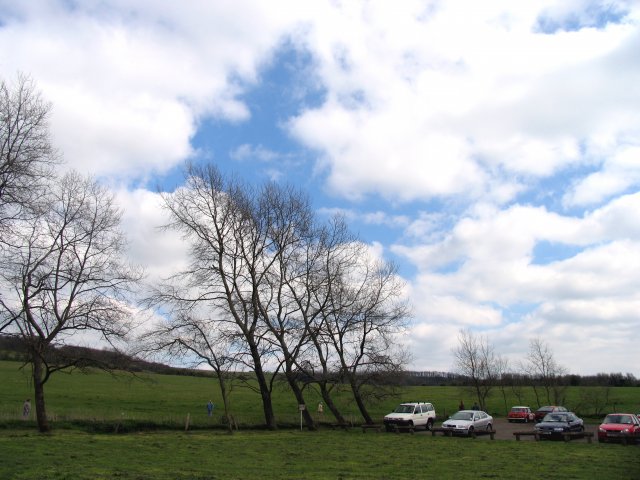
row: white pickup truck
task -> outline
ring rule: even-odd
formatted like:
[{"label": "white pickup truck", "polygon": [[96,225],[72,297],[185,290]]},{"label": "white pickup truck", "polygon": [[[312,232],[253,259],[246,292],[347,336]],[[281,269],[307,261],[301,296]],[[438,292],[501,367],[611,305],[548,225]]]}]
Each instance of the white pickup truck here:
[{"label": "white pickup truck", "polygon": [[430,403],[424,402],[410,402],[401,404],[392,412],[384,417],[384,424],[387,431],[393,431],[395,426],[404,427],[411,427],[424,426],[426,430],[431,430],[436,419],[436,414],[434,406]]}]

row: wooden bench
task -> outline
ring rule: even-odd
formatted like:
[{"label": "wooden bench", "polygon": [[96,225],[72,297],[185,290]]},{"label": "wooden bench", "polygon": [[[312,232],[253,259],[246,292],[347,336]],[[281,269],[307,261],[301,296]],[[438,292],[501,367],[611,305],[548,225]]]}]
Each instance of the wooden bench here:
[{"label": "wooden bench", "polygon": [[516,441],[520,441],[520,437],[523,436],[534,436],[536,441],[539,440],[539,436],[537,432],[532,430],[528,430],[530,431],[517,431],[512,434],[516,437]]},{"label": "wooden bench", "polygon": [[381,432],[383,427],[382,425],[378,424],[362,424],[361,427],[364,434],[368,430],[374,430],[377,432]]},{"label": "wooden bench", "polygon": [[433,437],[434,435],[435,437],[436,433],[442,433],[446,436],[447,436],[451,437],[453,434],[453,430],[449,429],[439,428],[434,427],[431,431]]},{"label": "wooden bench", "polygon": [[[486,430],[472,431],[469,436],[476,439],[476,436],[485,434],[489,435],[491,440],[495,440],[496,429]],[[437,428],[433,427],[431,431],[433,437],[438,433],[442,433],[446,436],[452,437],[454,433],[453,429]]]},{"label": "wooden bench", "polygon": [[[592,439],[594,436],[594,432],[563,432],[556,435],[562,437],[566,443],[573,438],[587,438],[588,443],[592,443]],[[534,436],[536,441],[546,437],[545,435],[542,435],[535,431],[517,431],[512,433],[516,438],[517,441],[519,441],[521,436]],[[550,437],[554,435],[549,435]]]},{"label": "wooden bench", "polygon": [[592,432],[586,432],[582,431],[584,432],[564,432],[562,435],[565,442],[569,441],[573,438],[587,438],[588,443],[592,443],[592,438],[594,437],[594,433]]},{"label": "wooden bench", "polygon": [[333,423],[329,425],[332,429],[333,430],[340,428],[346,431],[348,431],[351,427],[352,425],[348,423]]},{"label": "wooden bench", "polygon": [[610,439],[614,439],[618,440],[619,439],[622,444],[626,446],[630,443],[640,442],[640,433],[635,433],[628,434],[630,433],[616,432],[607,432],[607,436],[604,440],[600,439],[601,442],[605,442]]},{"label": "wooden bench", "polygon": [[410,425],[402,426],[398,425],[394,425],[394,429],[395,433],[406,432],[413,434],[415,430],[414,426]]}]

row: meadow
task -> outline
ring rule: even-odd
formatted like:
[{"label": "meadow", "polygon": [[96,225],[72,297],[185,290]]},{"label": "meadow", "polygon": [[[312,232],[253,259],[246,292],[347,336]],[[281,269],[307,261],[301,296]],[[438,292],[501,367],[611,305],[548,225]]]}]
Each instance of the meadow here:
[{"label": "meadow", "polygon": [[[210,398],[219,405],[215,382],[212,378],[163,375],[110,375],[103,372],[56,374],[46,386],[47,408],[52,421],[53,433],[45,435],[38,434],[33,420],[19,420],[22,401],[32,396],[28,369],[15,362],[0,362],[0,479],[95,479],[108,478],[131,479],[324,478],[364,478],[397,479],[422,477],[461,478],[640,478],[640,446],[553,442],[522,442],[406,434],[364,433],[357,428],[346,431],[333,431],[326,424],[316,432],[299,431],[297,403],[283,385],[274,394],[275,408],[282,428],[275,432],[258,429],[263,415],[258,395],[249,388],[235,387],[232,394],[233,412],[240,424],[240,430],[229,436],[221,425],[219,407],[212,418],[207,418],[205,405]],[[371,407],[374,418],[380,418],[399,401],[422,400],[433,402],[441,419],[456,408],[461,398],[470,403],[467,392],[457,387],[410,387],[397,398],[390,398]],[[640,388],[615,388],[610,392],[618,410],[640,411]],[[496,416],[504,416],[503,400],[496,390],[487,409]],[[342,408],[359,423],[346,392],[338,398]],[[568,391],[568,405],[584,396],[584,389],[573,388]],[[312,390],[307,390],[308,403],[313,406],[319,399]],[[189,431],[184,428],[187,414],[190,419]]]}]

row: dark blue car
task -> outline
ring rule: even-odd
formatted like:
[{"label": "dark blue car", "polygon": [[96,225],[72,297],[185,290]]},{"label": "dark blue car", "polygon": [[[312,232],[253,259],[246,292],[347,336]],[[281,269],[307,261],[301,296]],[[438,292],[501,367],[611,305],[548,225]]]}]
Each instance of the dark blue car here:
[{"label": "dark blue car", "polygon": [[571,412],[555,412],[547,414],[541,422],[535,425],[535,429],[540,436],[547,437],[562,436],[562,434],[570,432],[584,432],[584,421]]}]

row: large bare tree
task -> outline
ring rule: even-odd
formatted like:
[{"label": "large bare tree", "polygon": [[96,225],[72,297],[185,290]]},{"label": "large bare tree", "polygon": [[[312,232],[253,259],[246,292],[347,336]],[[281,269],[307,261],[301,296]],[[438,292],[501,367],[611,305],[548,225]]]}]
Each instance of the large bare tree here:
[{"label": "large bare tree", "polygon": [[[42,190],[45,186],[54,166],[60,160],[50,141],[48,122],[51,105],[44,100],[29,77],[19,74],[15,82],[0,81],[0,228],[5,233],[11,226],[11,220],[30,212],[40,199]],[[0,239],[6,236],[1,234]]]},{"label": "large bare tree", "polygon": [[70,173],[61,178],[52,180],[44,199],[47,208],[36,215],[13,220],[13,227],[0,251],[2,295],[0,302],[0,319],[11,334],[19,336],[26,346],[31,367],[37,420],[40,431],[45,432],[49,430],[45,404],[44,386],[54,372],[77,365],[78,359],[66,357],[53,347],[62,345],[78,332],[90,331],[109,341],[123,338],[129,331],[134,312],[130,305],[128,296],[143,272],[125,262],[125,238],[119,227],[121,214],[109,192],[92,179]]},{"label": "large bare tree", "polygon": [[254,372],[262,402],[265,424],[272,429],[277,428],[271,395],[273,384],[264,367],[264,362],[271,358],[272,345],[265,339],[266,331],[259,302],[263,289],[268,289],[267,272],[274,260],[272,253],[275,247],[270,237],[265,218],[258,215],[259,195],[251,188],[231,179],[227,179],[212,165],[197,166],[187,165],[185,173],[186,183],[183,187],[172,193],[163,194],[164,204],[172,219],[166,227],[182,232],[190,247],[191,261],[188,268],[178,273],[156,289],[155,298],[161,301],[174,301],[171,294],[163,296],[163,291],[180,291],[180,302],[199,303],[201,308],[223,313],[219,321],[233,324],[246,349],[245,362]]},{"label": "large bare tree", "polygon": [[[167,226],[183,233],[191,248],[191,261],[188,267],[157,287],[150,298],[153,304],[171,303],[192,304],[215,314],[219,324],[217,328],[233,334],[245,348],[244,356],[239,351],[236,357],[253,370],[261,394],[266,425],[270,428],[277,428],[271,397],[275,374],[282,372],[299,404],[306,404],[300,377],[310,378],[308,371],[323,370],[321,391],[325,401],[330,400],[327,385],[330,371],[337,378],[347,381],[367,422],[372,421],[366,410],[364,397],[372,380],[389,371],[397,371],[402,363],[394,350],[394,335],[407,317],[406,303],[399,300],[402,284],[389,264],[371,262],[360,242],[341,242],[348,238],[338,228],[334,231],[317,225],[307,196],[294,188],[272,184],[253,187],[225,177],[212,165],[195,166],[187,165],[185,187],[162,195],[171,218]],[[303,415],[308,427],[315,428],[311,414],[305,409]],[[337,418],[342,418],[332,402],[326,402]],[[272,374],[266,373],[267,364]]]}]

